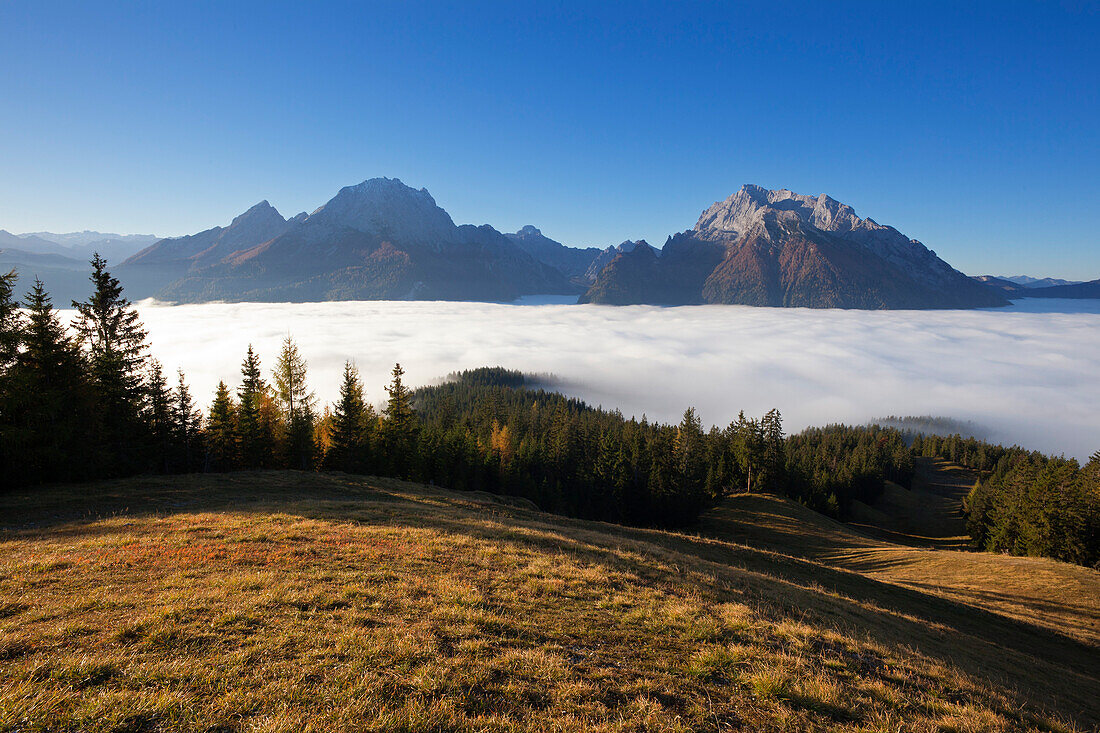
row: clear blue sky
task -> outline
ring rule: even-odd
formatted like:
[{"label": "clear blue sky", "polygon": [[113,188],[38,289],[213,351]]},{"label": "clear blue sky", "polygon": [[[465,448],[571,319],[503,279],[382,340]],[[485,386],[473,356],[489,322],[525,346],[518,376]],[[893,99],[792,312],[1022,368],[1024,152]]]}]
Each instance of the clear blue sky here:
[{"label": "clear blue sky", "polygon": [[530,222],[565,244],[602,246],[635,237],[660,245],[668,234],[691,227],[701,210],[746,182],[834,197],[922,241],[963,271],[1100,278],[1100,40],[1097,3],[668,3],[302,3],[256,2],[106,3],[0,0],[0,227],[11,231],[91,229],[176,235],[223,223],[265,197],[286,216],[321,205],[342,186],[385,174],[428,189],[458,223],[488,223],[508,232]]}]

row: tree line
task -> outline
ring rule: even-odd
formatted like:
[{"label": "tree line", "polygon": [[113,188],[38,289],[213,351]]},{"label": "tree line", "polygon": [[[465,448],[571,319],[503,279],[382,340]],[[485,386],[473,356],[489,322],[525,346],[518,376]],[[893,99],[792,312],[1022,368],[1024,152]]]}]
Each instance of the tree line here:
[{"label": "tree line", "polygon": [[975,470],[981,476],[964,501],[967,529],[973,548],[1019,555],[1043,556],[1093,567],[1100,567],[1100,451],[1095,452],[1083,467],[1076,459],[1049,456],[1017,446],[1006,447],[955,434],[950,436],[919,435],[914,438],[912,449],[916,455],[941,458]]}]

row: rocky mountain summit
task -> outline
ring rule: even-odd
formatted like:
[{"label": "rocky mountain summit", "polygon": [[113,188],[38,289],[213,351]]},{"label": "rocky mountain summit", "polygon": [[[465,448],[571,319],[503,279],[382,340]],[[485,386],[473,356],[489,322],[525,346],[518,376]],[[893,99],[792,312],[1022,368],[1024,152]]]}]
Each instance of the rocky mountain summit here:
[{"label": "rocky mountain summit", "polygon": [[620,255],[607,265],[582,300],[589,302],[616,303],[693,304],[710,303],[827,308],[964,308],[1005,305],[1005,295],[960,273],[919,242],[869,218],[860,218],[851,207],[825,195],[804,196],[785,189],[771,190],[747,184],[733,195],[703,211],[693,229],[671,236],[660,253],[637,249]]}]

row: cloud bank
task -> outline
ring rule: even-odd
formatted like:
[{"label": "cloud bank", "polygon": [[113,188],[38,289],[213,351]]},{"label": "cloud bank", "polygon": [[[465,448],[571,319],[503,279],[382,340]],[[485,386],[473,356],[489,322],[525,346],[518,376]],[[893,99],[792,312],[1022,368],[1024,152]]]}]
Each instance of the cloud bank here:
[{"label": "cloud bank", "polygon": [[646,306],[509,305],[431,302],[343,302],[296,304],[212,304],[168,306],[146,302],[139,305],[156,356],[172,371],[183,368],[199,400],[206,406],[219,379],[236,386],[245,349],[252,342],[269,372],[284,336],[292,334],[309,363],[311,384],[322,401],[334,400],[345,358],[359,366],[371,401],[381,404],[392,364],[400,360],[412,385],[427,384],[452,371],[489,365],[557,375],[565,391],[597,404],[664,421],[678,420],[686,406],[696,406],[704,423],[725,425],[742,409],[753,416],[778,406],[790,431],[831,422],[859,422],[887,414],[948,416],[993,428],[990,438],[1083,458],[1100,448],[1100,313],[981,311],[845,311],[709,306],[663,308]]}]

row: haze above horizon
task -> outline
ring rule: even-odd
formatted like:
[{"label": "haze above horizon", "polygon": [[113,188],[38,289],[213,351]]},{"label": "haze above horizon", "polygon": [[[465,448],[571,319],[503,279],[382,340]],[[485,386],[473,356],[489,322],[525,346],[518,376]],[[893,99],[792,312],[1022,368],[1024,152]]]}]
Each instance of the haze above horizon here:
[{"label": "haze above horizon", "polygon": [[720,4],[607,4],[549,9],[500,3],[453,7],[421,2],[306,6],[284,3],[90,5],[50,2],[3,2],[0,93],[9,106],[0,128],[0,228],[15,232],[93,230],[180,235],[223,224],[263,198],[287,216],[322,205],[342,186],[385,175],[428,190],[458,223],[488,223],[505,232],[530,224],[569,246],[603,246],[641,237],[660,247],[667,235],[690,228],[702,210],[748,183],[830,196],[921,241],[968,274],[1022,272],[1085,280],[1100,277],[1100,248],[1085,208],[1100,195],[1096,81],[1100,12],[1084,3],[901,7],[854,4],[768,8]]}]

